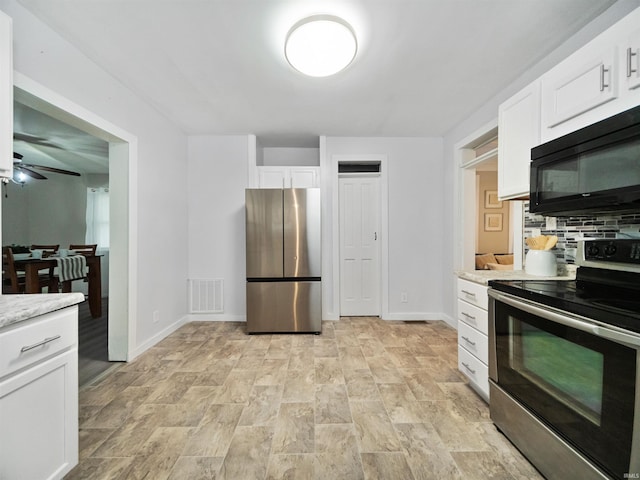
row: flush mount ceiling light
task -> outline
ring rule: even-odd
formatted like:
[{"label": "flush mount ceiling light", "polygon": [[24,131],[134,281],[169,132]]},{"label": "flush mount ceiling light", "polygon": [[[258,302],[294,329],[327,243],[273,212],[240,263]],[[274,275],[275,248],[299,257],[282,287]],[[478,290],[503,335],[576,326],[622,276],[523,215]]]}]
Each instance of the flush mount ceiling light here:
[{"label": "flush mount ceiling light", "polygon": [[323,77],[335,74],[347,67],[355,57],[357,49],[357,41],[353,28],[341,18],[330,15],[315,15],[303,19],[298,22],[289,30],[285,42],[285,57],[292,67],[304,74],[316,77]]}]

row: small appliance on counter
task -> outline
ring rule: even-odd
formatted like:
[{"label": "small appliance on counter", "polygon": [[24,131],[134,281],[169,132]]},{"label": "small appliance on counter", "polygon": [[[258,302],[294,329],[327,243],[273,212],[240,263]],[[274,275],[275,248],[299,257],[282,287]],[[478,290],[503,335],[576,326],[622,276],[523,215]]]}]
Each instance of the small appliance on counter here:
[{"label": "small appliance on counter", "polygon": [[247,333],[274,333],[297,332],[320,333],[322,328],[321,321],[321,229],[320,188],[304,189],[247,189],[245,193],[246,233],[246,278]]}]

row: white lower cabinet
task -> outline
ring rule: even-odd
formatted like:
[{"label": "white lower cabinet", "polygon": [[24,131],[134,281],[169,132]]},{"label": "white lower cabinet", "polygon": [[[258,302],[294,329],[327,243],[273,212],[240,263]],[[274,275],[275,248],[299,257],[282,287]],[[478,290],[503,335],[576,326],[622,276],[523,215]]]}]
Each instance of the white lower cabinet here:
[{"label": "white lower cabinet", "polygon": [[[20,323],[14,328],[0,331],[0,342],[3,360],[0,367],[0,479],[60,479],[78,463],[78,375],[77,344],[77,307],[74,306]],[[39,328],[41,324],[46,328]]]},{"label": "white lower cabinet", "polygon": [[458,350],[458,369],[465,374],[468,378],[472,387],[488,402],[489,398],[488,366],[481,361],[476,357],[470,353],[463,347],[459,345]]},{"label": "white lower cabinet", "polygon": [[469,379],[470,384],[488,403],[489,399],[488,366],[488,287],[462,279],[458,279],[458,367],[461,372]]}]

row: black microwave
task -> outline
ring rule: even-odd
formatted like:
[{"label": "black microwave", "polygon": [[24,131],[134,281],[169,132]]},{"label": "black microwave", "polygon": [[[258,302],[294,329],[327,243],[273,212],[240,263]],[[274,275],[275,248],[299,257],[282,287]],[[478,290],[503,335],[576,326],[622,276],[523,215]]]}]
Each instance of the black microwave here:
[{"label": "black microwave", "polygon": [[640,106],[638,106],[566,135],[535,147],[531,151],[530,212],[552,216],[592,215],[624,211],[640,213]]}]

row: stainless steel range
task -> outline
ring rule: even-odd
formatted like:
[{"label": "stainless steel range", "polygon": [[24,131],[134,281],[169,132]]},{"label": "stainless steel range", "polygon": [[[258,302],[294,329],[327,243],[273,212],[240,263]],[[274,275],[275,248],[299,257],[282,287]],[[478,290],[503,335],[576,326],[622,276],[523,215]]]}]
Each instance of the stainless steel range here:
[{"label": "stainless steel range", "polygon": [[599,239],[580,242],[578,250],[576,281],[491,281],[489,293],[489,338],[490,412],[495,424],[548,479],[640,478],[640,240],[618,239]]}]

